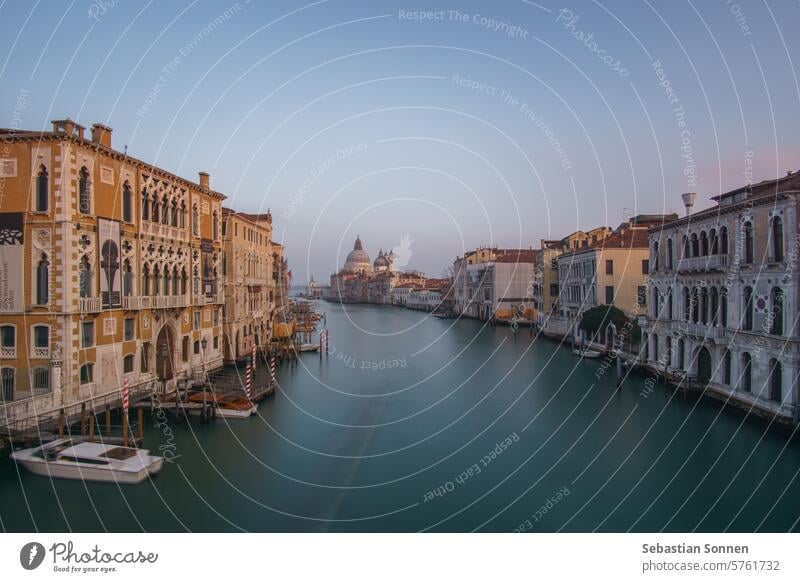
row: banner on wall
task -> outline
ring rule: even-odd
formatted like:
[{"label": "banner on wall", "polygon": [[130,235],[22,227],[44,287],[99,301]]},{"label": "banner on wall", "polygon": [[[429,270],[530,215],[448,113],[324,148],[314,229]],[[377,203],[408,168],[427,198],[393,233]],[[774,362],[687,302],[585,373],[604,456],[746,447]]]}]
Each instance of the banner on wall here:
[{"label": "banner on wall", "polygon": [[0,312],[21,312],[24,308],[23,283],[24,245],[23,213],[1,213],[0,218]]},{"label": "banner on wall", "polygon": [[120,227],[119,222],[103,219],[98,219],[98,224],[100,247],[100,267],[101,271],[100,282],[101,299],[103,309],[121,307],[121,280],[120,257]]}]

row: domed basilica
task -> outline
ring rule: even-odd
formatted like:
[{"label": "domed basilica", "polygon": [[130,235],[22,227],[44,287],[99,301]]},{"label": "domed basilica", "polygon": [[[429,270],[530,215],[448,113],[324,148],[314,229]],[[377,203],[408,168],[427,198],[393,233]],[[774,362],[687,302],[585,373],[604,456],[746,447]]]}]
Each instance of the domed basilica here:
[{"label": "domed basilica", "polygon": [[369,255],[364,249],[360,236],[356,237],[353,249],[347,256],[341,271],[331,275],[329,298],[345,302],[359,302],[366,301],[382,303],[388,300],[388,294],[392,287],[395,268],[394,264],[395,256],[392,251],[385,252],[381,249],[376,259],[372,262]]}]

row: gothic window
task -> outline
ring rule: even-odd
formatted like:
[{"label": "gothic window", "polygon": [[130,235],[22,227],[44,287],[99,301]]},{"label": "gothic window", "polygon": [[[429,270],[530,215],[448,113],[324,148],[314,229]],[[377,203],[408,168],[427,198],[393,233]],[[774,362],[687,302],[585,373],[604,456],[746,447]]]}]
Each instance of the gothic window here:
[{"label": "gothic window", "polygon": [[79,265],[79,294],[81,298],[87,298],[92,296],[92,272],[88,257],[85,254],[81,259]]},{"label": "gothic window", "polygon": [[79,175],[79,212],[83,214],[91,214],[90,178],[89,173],[85,166],[81,168]]},{"label": "gothic window", "polygon": [[41,212],[45,212],[49,210],[49,178],[47,170],[44,165],[41,165],[36,179],[36,211]]},{"label": "gothic window", "polygon": [[123,186],[122,195],[122,208],[123,220],[128,223],[133,222],[133,203],[132,194],[129,183],[126,181]]},{"label": "gothic window", "polygon": [[46,255],[42,254],[36,269],[36,303],[39,305],[47,305],[49,302],[49,261]]},{"label": "gothic window", "polygon": [[783,227],[781,217],[775,216],[772,220],[770,236],[771,234],[771,243],[772,257],[773,261],[778,262],[783,261],[784,255],[783,232]]}]

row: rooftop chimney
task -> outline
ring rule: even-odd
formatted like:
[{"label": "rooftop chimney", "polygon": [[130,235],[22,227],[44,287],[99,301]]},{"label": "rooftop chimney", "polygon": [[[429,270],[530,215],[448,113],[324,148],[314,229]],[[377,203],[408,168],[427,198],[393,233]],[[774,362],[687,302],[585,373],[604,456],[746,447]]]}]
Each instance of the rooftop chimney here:
[{"label": "rooftop chimney", "polygon": [[682,199],[684,203],[686,210],[686,216],[690,216],[692,214],[692,210],[697,194],[692,192],[682,194]]},{"label": "rooftop chimney", "polygon": [[201,189],[208,191],[209,189],[209,181],[210,177],[207,172],[201,171],[199,174],[199,184]]},{"label": "rooftop chimney", "polygon": [[109,127],[99,123],[94,123],[91,127],[91,141],[111,149],[111,137],[112,129]]},{"label": "rooftop chimney", "polygon": [[71,137],[82,139],[84,138],[84,127],[75,122],[70,118],[68,117],[63,120],[52,120],[52,129],[54,133],[66,134]]}]

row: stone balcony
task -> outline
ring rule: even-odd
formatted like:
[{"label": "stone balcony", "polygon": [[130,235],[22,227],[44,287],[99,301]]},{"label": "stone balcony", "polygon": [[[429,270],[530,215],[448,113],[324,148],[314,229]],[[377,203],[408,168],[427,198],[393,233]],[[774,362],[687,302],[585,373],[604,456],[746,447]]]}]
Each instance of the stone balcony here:
[{"label": "stone balcony", "polygon": [[678,272],[702,272],[720,270],[724,270],[728,268],[729,263],[729,259],[728,255],[712,255],[679,259],[676,262]]},{"label": "stone balcony", "polygon": [[79,309],[81,313],[97,313],[102,311],[102,303],[100,297],[83,297],[79,299]]}]

